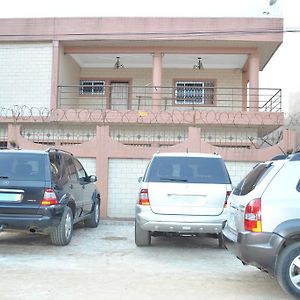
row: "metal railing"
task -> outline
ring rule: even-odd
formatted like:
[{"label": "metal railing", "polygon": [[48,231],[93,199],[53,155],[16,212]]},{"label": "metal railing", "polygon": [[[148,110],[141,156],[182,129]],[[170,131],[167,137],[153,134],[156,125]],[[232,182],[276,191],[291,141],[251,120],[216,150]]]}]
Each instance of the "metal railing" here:
[{"label": "metal railing", "polygon": [[112,86],[104,85],[97,92],[90,93],[87,85],[84,86],[87,92],[83,93],[83,85],[64,85],[58,87],[58,108],[87,109],[105,109],[118,111],[127,110],[143,110],[147,111],[156,110],[204,110],[235,111],[249,111],[280,112],[282,107],[281,104],[281,90],[268,88],[256,89],[247,89],[232,87],[173,87],[135,86],[129,85],[120,89],[115,91]]}]

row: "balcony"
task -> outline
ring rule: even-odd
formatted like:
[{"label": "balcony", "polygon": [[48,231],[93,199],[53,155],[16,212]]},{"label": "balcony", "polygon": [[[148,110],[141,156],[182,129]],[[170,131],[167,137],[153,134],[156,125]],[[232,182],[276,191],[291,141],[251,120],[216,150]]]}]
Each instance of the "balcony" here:
[{"label": "balcony", "polygon": [[116,85],[70,85],[58,86],[58,108],[63,109],[84,109],[101,110],[124,111],[172,111],[176,110],[181,111],[189,111],[194,110],[238,112],[239,111],[247,112],[251,111],[262,112],[281,112],[282,107],[281,98],[281,90],[268,88],[254,89],[246,89],[231,87],[212,87],[182,86],[172,87],[134,86],[124,83],[120,83]]}]

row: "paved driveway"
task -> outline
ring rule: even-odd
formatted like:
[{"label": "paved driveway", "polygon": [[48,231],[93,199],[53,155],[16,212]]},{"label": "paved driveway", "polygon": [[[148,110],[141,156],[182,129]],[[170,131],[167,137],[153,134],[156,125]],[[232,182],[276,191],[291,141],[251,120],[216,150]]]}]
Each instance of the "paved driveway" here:
[{"label": "paved driveway", "polygon": [[245,267],[225,250],[217,248],[217,240],[207,238],[203,239],[191,238],[153,238],[153,246],[146,248],[137,248],[134,243],[134,222],[102,221],[98,229],[87,229],[80,225],[75,229],[73,239],[70,245],[65,247],[52,246],[47,236],[30,235],[10,233],[0,233],[0,268],[1,272],[0,295],[0,300],[15,299],[29,300],[58,299],[84,299],[121,300],[126,299],[135,300],[182,299],[187,300],[198,299],[291,299],[279,287],[276,281],[264,273],[252,267]]}]

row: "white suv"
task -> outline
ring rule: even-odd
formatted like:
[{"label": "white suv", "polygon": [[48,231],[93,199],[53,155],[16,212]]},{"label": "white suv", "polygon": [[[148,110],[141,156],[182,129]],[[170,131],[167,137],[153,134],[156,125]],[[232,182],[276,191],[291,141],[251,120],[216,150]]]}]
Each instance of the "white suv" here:
[{"label": "white suv", "polygon": [[215,155],[194,153],[166,153],[162,154],[155,154],[152,159],[141,182],[141,187],[138,202],[136,208],[135,237],[135,242],[137,246],[148,246],[151,242],[151,236],[166,235],[170,236],[175,235],[191,235],[209,234],[219,238],[219,246],[223,247],[223,240],[221,232],[222,228],[222,224],[226,218],[226,209],[227,199],[232,189],[230,178],[223,160],[219,155]]},{"label": "white suv", "polygon": [[300,299],[300,152],[287,157],[259,164],[243,179],[233,191],[228,200],[229,209],[228,216],[228,220],[225,225],[223,232],[226,247],[238,258],[245,264],[253,265],[276,276],[279,283],[284,290],[296,297]]}]

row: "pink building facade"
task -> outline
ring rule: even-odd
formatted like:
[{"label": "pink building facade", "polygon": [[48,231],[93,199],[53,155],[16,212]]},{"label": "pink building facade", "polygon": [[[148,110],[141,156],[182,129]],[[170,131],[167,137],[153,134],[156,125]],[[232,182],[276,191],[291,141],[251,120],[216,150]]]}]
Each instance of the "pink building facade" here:
[{"label": "pink building facade", "polygon": [[[280,131],[285,120],[281,108],[281,89],[259,88],[259,73],[269,61],[282,42],[283,21],[279,18],[63,18],[59,19],[0,19],[0,141],[2,146],[35,149],[44,149],[52,146],[59,147],[72,152],[79,157],[88,172],[96,174],[99,179],[98,184],[102,197],[102,216],[114,218],[133,218],[138,191],[138,177],[142,175],[151,156],[157,151],[218,152],[225,160],[234,184],[258,161],[266,160],[278,154],[295,149],[295,135],[293,131]],[[274,143],[264,144],[268,136],[273,136]]]}]

